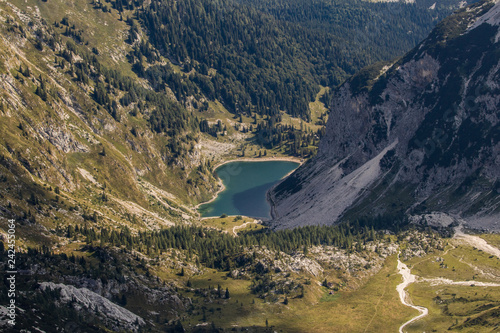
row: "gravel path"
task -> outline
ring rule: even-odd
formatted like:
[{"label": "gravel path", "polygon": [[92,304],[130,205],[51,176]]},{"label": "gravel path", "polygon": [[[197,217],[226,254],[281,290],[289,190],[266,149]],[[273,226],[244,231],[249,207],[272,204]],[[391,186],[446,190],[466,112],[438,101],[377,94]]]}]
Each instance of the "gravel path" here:
[{"label": "gravel path", "polygon": [[233,232],[234,236],[238,236],[237,232],[235,231],[237,230],[245,227],[250,224],[257,224],[261,222],[257,220],[255,220],[251,222],[247,222],[241,225],[233,227]]},{"label": "gravel path", "polygon": [[[408,298],[408,295],[405,289],[409,284],[416,282],[429,282],[433,285],[456,285],[469,286],[473,285],[479,287],[500,287],[500,284],[491,282],[463,281],[455,281],[443,278],[432,278],[434,279],[420,278],[417,281],[417,276],[413,275],[407,265],[401,262],[398,254],[398,263],[397,268],[404,281],[395,288],[399,294],[401,303],[417,310],[421,313],[420,314],[401,325],[399,329],[399,333],[404,333],[403,329],[408,325],[428,315],[428,309],[424,307],[412,305]],[[454,238],[462,241],[467,244],[497,257],[500,258],[500,249],[488,244],[483,238],[462,233],[461,227],[456,228]]]},{"label": "gravel path", "polygon": [[424,307],[420,306],[416,306],[410,303],[408,299],[408,295],[405,289],[408,285],[416,281],[416,276],[412,274],[410,270],[407,265],[401,262],[398,255],[398,263],[397,268],[403,279],[403,282],[396,287],[396,289],[399,294],[400,299],[402,304],[413,308],[419,311],[420,313],[419,315],[411,319],[400,326],[399,331],[400,333],[404,333],[403,328],[413,322],[422,318],[428,314],[428,309]]},{"label": "gravel path", "polygon": [[492,255],[494,255],[500,258],[500,249],[497,248],[489,244],[483,239],[477,236],[469,235],[462,232],[462,227],[455,228],[455,233],[454,238],[463,241],[471,246],[484,251]]}]

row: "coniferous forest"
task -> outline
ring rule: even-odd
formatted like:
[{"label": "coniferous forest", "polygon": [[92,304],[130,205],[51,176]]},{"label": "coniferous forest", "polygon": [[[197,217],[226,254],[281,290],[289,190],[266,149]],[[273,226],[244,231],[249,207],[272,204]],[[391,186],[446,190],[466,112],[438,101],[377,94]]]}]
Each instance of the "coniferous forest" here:
[{"label": "coniferous forest", "polygon": [[[319,90],[319,85],[334,87],[361,68],[376,61],[389,60],[414,46],[440,18],[448,14],[451,4],[443,3],[432,11],[427,8],[433,4],[425,1],[410,5],[402,3],[371,4],[363,1],[295,1],[289,2],[220,0],[222,1],[192,0],[180,2],[154,0],[146,9],[137,11],[137,16],[148,32],[151,44],[175,63],[182,64],[188,73],[192,68],[196,70],[192,78],[207,97],[220,99],[228,109],[236,113],[275,115],[282,110],[294,116],[308,120],[310,116],[308,104]],[[165,78],[165,82],[175,82],[175,77]],[[154,72],[165,71],[158,68]]]},{"label": "coniferous forest", "polygon": [[[376,0],[13,0],[0,2],[0,270],[14,276],[0,280],[0,331],[89,332],[390,332],[406,327],[415,331],[478,331],[500,328],[499,258],[494,250],[500,238],[462,224],[461,216],[440,210],[443,192],[459,205],[471,200],[470,211],[498,210],[498,180],[488,183],[494,173],[495,122],[498,73],[496,27],[472,28],[471,22],[496,4],[483,0],[445,17],[467,4],[459,0],[380,1]],[[436,177],[427,177],[426,170],[406,168],[417,161],[401,157],[406,148],[384,137],[416,130],[416,140],[410,139],[408,149],[423,150],[423,167],[450,167],[457,180],[434,197],[424,197],[434,189],[404,177],[407,169],[430,184],[447,176],[437,168]],[[475,89],[475,102],[490,113],[475,109],[461,124],[439,113],[453,101],[461,102],[460,82],[471,87],[484,80],[493,89]],[[271,204],[269,220],[225,206],[217,214],[203,209],[232,186],[243,190],[227,200],[237,208]],[[245,170],[218,168],[228,162],[260,164],[264,159],[268,165],[292,165],[298,169],[267,178],[265,167],[256,166],[264,183]],[[419,307],[428,309],[427,318],[410,322],[417,312],[404,302],[404,291]],[[463,125],[457,136],[440,136],[436,124],[447,131]],[[406,103],[415,88],[431,95],[419,95]],[[459,178],[480,163],[488,167]],[[17,314],[17,324],[7,326],[10,312]],[[413,278],[412,287],[399,288]],[[419,116],[425,126],[415,128]],[[448,152],[441,146],[456,143]],[[459,161],[470,157],[470,165]]]}]

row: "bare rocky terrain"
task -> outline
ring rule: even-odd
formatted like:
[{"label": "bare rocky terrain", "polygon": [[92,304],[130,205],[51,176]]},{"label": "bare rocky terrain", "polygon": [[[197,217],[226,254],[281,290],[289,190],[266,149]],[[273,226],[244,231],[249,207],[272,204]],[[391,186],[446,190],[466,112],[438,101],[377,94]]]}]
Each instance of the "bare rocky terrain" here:
[{"label": "bare rocky terrain", "polygon": [[373,66],[354,76],[334,92],[330,104],[331,113],[318,155],[270,192],[274,216],[273,227],[286,228],[302,225],[329,224],[362,216],[391,215],[405,216],[446,213],[456,219],[462,219],[472,227],[487,230],[500,230],[500,176],[499,121],[498,114],[500,99],[498,48],[498,3],[486,1],[459,11],[439,24],[430,35],[413,50],[387,67]]}]

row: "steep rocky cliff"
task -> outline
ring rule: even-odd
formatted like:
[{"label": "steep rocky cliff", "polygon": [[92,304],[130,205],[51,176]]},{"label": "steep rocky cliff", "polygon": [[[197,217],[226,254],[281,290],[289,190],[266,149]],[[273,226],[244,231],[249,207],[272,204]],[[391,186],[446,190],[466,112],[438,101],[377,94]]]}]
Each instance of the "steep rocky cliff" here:
[{"label": "steep rocky cliff", "polygon": [[439,24],[425,40],[413,50],[393,63],[375,65],[361,71],[336,90],[330,102],[330,113],[326,136],[322,141],[318,155],[273,189],[268,196],[273,203],[274,227],[287,228],[311,224],[331,224],[346,219],[352,220],[362,216],[389,215],[393,216],[416,215],[437,211],[465,219],[471,226],[496,229],[500,229],[500,134],[499,121],[500,99],[500,2],[482,1],[457,12]]}]

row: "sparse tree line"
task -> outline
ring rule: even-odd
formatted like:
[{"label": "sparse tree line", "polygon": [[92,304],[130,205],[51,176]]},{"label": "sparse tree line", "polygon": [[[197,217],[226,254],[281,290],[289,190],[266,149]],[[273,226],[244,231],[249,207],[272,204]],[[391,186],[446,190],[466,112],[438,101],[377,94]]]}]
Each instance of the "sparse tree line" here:
[{"label": "sparse tree line", "polygon": [[[128,113],[132,116],[137,116],[140,112],[146,118],[152,131],[167,134],[171,139],[171,143],[166,147],[168,152],[166,156],[172,160],[186,153],[194,136],[187,138],[185,134],[196,132],[199,127],[199,120],[189,114],[182,104],[175,102],[162,91],[151,90],[136,82],[134,78],[124,75],[121,71],[107,68],[98,60],[99,50],[94,47],[91,51],[85,47],[84,43],[76,29],[66,16],[61,22],[55,22],[54,27],[46,25],[43,29],[37,29],[37,41],[51,48],[56,55],[54,61],[55,66],[61,69],[84,88],[98,105],[98,107],[108,112],[116,121],[120,122],[122,117]],[[44,101],[59,98],[47,80],[43,74],[38,74],[36,82],[35,93]],[[34,75],[28,65],[21,64],[16,77],[21,81]],[[93,107],[90,111],[96,114],[97,109]],[[71,38],[65,41],[62,36]],[[147,73],[153,73],[153,68]],[[136,132],[135,127],[130,132]],[[137,48],[141,49],[140,44]]]},{"label": "sparse tree line", "polygon": [[[57,235],[73,238],[77,236],[89,244],[98,245],[102,247],[111,246],[123,247],[129,250],[135,250],[150,255],[158,255],[170,249],[186,251],[189,258],[210,268],[229,270],[247,263],[240,257],[245,248],[258,247],[265,247],[271,250],[287,253],[307,249],[308,247],[321,245],[332,246],[353,251],[369,241],[375,241],[383,237],[376,231],[391,225],[389,220],[375,219],[361,219],[353,223],[348,223],[335,226],[310,226],[273,232],[265,231],[246,233],[237,237],[218,231],[195,226],[176,226],[159,231],[151,232],[140,232],[134,236],[127,227],[120,230],[87,226],[74,226],[70,225],[63,229],[57,228]],[[404,228],[407,222],[390,220],[394,229]]]}]

